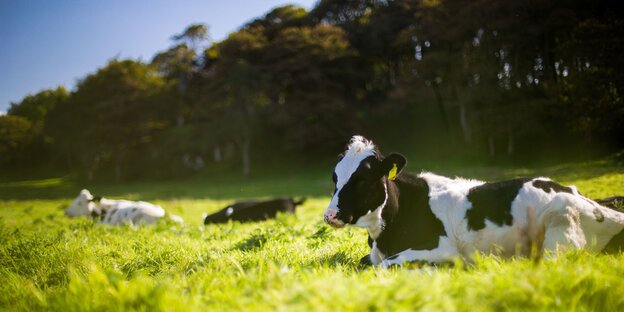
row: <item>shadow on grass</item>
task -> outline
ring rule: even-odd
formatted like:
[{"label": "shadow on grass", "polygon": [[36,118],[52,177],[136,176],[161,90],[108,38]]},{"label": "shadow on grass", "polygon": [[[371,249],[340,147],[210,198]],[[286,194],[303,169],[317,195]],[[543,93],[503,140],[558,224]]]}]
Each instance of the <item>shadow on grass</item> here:
[{"label": "shadow on grass", "polygon": [[269,240],[269,235],[266,233],[252,233],[250,236],[240,241],[233,246],[233,248],[244,252],[256,249],[259,249],[263,247],[265,243]]},{"label": "shadow on grass", "polygon": [[346,266],[354,268],[359,268],[359,258],[355,259],[351,257],[348,253],[343,251],[339,251],[332,255],[326,255],[319,257],[307,264],[307,266],[312,267],[320,265],[329,267],[334,268],[340,266]]}]

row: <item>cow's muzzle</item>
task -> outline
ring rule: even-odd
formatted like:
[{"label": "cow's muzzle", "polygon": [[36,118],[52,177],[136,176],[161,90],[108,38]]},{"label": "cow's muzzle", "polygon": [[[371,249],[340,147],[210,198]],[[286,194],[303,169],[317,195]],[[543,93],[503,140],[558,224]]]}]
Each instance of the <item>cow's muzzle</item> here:
[{"label": "cow's muzzle", "polygon": [[325,222],[334,228],[340,228],[345,226],[344,222],[338,218],[338,211],[337,211],[333,209],[327,209],[324,215],[324,218]]}]

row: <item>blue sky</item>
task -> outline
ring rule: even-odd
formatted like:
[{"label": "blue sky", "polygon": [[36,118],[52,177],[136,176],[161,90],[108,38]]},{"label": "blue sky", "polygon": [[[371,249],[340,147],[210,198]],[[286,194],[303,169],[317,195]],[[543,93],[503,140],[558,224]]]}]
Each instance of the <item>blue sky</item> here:
[{"label": "blue sky", "polygon": [[276,6],[292,3],[310,9],[317,0],[168,0],[108,0],[100,1],[58,0],[0,0],[0,112],[7,111],[10,102],[19,102],[25,95],[61,85],[71,89],[75,86],[76,80],[94,71],[116,56],[123,58],[140,58],[147,61],[158,51],[168,48],[171,44],[170,37],[180,32],[191,23],[204,23],[208,25],[212,39],[219,41],[251,19],[263,15]]}]

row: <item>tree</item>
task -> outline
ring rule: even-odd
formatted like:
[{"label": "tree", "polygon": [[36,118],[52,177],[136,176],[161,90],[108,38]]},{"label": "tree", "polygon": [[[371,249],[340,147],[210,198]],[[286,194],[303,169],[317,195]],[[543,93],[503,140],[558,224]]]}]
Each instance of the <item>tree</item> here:
[{"label": "tree", "polygon": [[112,167],[115,179],[119,180],[123,177],[124,167],[130,164],[134,157],[141,157],[140,148],[153,140],[154,134],[168,125],[166,103],[158,102],[166,88],[164,80],[156,74],[153,68],[140,62],[131,60],[112,60],[104,67],[80,81],[76,90],[67,103],[56,110],[48,127],[57,143],[63,145],[65,152],[71,163],[77,162],[89,180],[93,178],[96,171],[100,166]]},{"label": "tree", "polygon": [[34,123],[43,123],[48,113],[61,103],[65,102],[69,97],[69,92],[64,87],[60,86],[55,89],[50,89],[41,91],[33,95],[28,95],[22,99],[19,103],[12,103],[7,113],[10,115],[20,116],[26,118]]},{"label": "tree", "polygon": [[266,63],[271,65],[270,69],[273,79],[273,99],[269,119],[282,138],[282,145],[288,150],[300,151],[306,149],[324,150],[339,147],[342,143],[341,136],[346,135],[354,128],[355,116],[347,112],[356,105],[352,96],[354,88],[351,82],[357,71],[352,60],[355,52],[351,48],[344,31],[339,27],[327,25],[318,25],[314,27],[293,27],[282,30],[268,46],[264,54]]},{"label": "tree", "polygon": [[32,129],[33,125],[29,120],[21,116],[9,115],[0,116],[0,164],[4,164],[21,159],[26,155],[22,154],[27,147],[31,144],[34,136]]},{"label": "tree", "polygon": [[210,40],[207,26],[202,24],[191,24],[181,33],[173,36],[172,38],[176,44],[167,50],[156,54],[152,60],[152,63],[164,77],[176,86],[177,92],[175,102],[175,111],[177,126],[182,127],[192,108],[191,107],[195,101],[191,96],[190,88],[193,80],[196,79],[196,73],[202,67],[203,60],[198,51],[202,42]]},{"label": "tree", "polygon": [[49,137],[44,131],[45,126],[49,118],[48,114],[59,106],[64,104],[69,98],[69,92],[63,87],[58,87],[55,89],[44,90],[32,95],[28,95],[19,102],[11,105],[7,115],[23,117],[29,121],[28,132],[28,146],[22,146],[19,151],[29,156],[23,155],[19,159],[27,159],[33,162],[46,161],[45,156],[53,153],[57,147],[53,145]]},{"label": "tree", "polygon": [[203,41],[209,40],[208,26],[201,24],[191,24],[181,33],[173,36],[172,39],[179,42],[185,42],[189,45],[191,50],[195,51],[199,48],[199,44]]},{"label": "tree", "polygon": [[259,55],[266,44],[266,39],[261,32],[242,30],[230,35],[213,50],[212,74],[207,87],[207,92],[211,97],[210,101],[214,101],[213,108],[209,114],[219,117],[210,120],[221,128],[220,134],[235,142],[241,154],[243,176],[248,177],[251,172],[251,147],[258,122],[259,111],[268,103],[267,90],[267,76],[258,63]]}]

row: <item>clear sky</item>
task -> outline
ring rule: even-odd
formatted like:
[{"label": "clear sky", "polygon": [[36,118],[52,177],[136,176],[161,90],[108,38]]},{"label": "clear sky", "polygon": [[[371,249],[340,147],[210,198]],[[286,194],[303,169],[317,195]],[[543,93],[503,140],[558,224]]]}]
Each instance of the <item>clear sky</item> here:
[{"label": "clear sky", "polygon": [[170,36],[182,32],[190,23],[204,23],[208,25],[211,37],[218,42],[249,20],[263,15],[274,7],[290,3],[299,5],[309,10],[317,0],[115,0],[92,1],[66,0],[0,0],[0,112],[7,111],[10,102],[18,102],[27,94],[62,85],[73,90],[76,80],[104,65],[112,58],[140,58],[147,61],[158,51],[168,48],[171,44]]}]

